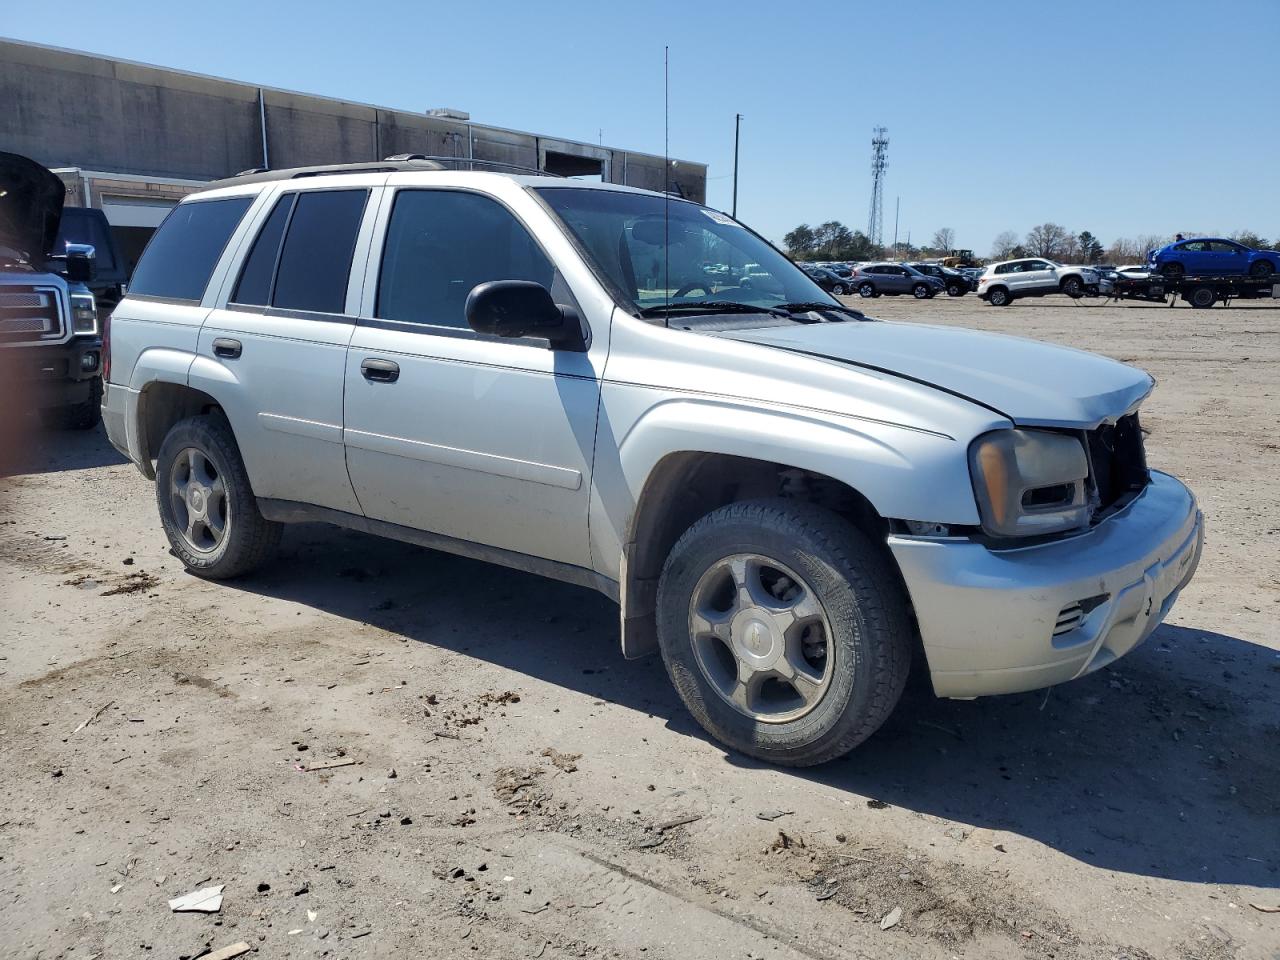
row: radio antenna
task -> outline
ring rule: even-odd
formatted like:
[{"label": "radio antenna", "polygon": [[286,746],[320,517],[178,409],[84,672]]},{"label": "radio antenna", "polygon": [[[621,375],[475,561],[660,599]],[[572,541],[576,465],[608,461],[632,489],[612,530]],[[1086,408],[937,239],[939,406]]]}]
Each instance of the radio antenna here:
[{"label": "radio antenna", "polygon": [[666,308],[664,325],[669,326],[670,310],[669,240],[670,173],[669,142],[669,46],[664,45],[664,267],[663,272],[664,296]]}]

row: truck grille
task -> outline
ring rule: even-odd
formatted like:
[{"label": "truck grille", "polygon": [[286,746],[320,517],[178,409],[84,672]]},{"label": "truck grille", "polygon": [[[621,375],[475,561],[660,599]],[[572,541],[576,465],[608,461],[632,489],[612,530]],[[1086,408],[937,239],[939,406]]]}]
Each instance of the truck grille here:
[{"label": "truck grille", "polygon": [[1119,419],[1114,425],[1107,424],[1088,432],[1087,441],[1090,465],[1090,481],[1098,497],[1100,510],[1106,510],[1130,493],[1142,490],[1149,481],[1143,438],[1136,412]]},{"label": "truck grille", "polygon": [[60,339],[63,332],[59,293],[57,288],[45,288],[30,286],[7,286],[0,289],[0,344],[35,343]]}]

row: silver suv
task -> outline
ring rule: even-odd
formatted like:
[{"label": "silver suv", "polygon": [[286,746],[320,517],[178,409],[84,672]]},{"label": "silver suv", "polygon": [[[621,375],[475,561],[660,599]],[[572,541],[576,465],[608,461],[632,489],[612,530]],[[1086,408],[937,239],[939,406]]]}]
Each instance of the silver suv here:
[{"label": "silver suv", "polygon": [[[1044,687],[1102,668],[1141,643],[1165,616],[1199,560],[1203,525],[1194,497],[1176,478],[1147,469],[1137,409],[1154,385],[1149,375],[1117,362],[1028,340],[869,319],[831,298],[762,238],[723,213],[664,194],[554,178],[452,170],[414,161],[255,174],[221,182],[179,204],[155,235],[110,323],[110,373],[103,410],[111,441],[155,481],[160,517],[175,552],[194,574],[217,579],[245,574],[269,558],[284,522],[321,520],[545,575],[602,591],[620,604],[622,654],[634,658],[659,649],[683,702],[710,734],[741,752],[788,765],[814,764],[842,754],[868,737],[896,706],[917,646],[939,696],[964,698]],[[731,265],[720,280],[707,277],[706,262]],[[750,287],[730,279],[756,263]]]}]

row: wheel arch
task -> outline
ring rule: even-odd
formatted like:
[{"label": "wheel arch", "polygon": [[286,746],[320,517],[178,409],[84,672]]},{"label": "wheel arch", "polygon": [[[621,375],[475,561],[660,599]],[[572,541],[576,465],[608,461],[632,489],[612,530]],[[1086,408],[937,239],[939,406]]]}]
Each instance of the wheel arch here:
[{"label": "wheel arch", "polygon": [[134,419],[139,468],[148,479],[155,479],[154,461],[165,437],[175,424],[184,419],[221,409],[221,404],[211,395],[184,383],[156,380],[146,384],[138,393],[137,410]]}]

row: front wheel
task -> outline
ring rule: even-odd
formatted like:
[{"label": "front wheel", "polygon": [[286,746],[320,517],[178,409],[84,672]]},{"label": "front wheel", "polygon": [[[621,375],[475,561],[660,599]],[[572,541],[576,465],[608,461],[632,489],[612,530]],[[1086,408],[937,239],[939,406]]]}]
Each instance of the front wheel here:
[{"label": "front wheel", "polygon": [[928,285],[922,283],[918,283],[913,288],[913,296],[917,299],[929,299],[934,294]]},{"label": "front wheel", "polygon": [[1213,288],[1206,286],[1199,286],[1190,292],[1187,298],[1192,307],[1202,309],[1212,308],[1218,298],[1216,292]]},{"label": "front wheel", "polygon": [[96,427],[101,419],[101,406],[103,395],[103,387],[101,378],[94,378],[90,383],[89,396],[84,400],[66,407],[52,409],[42,413],[42,421],[48,427],[54,429],[87,431]]},{"label": "front wheel", "polygon": [[163,528],[175,553],[191,573],[210,579],[230,579],[250,572],[271,557],[280,538],[281,525],[265,519],[260,513],[230,426],[222,416],[215,414],[188,418],[175,424],[163,441],[157,458],[156,493]]},{"label": "front wheel", "polygon": [[680,538],[665,563],[658,590],[658,635],[663,658],[675,688],[694,718],[717,740],[744,754],[787,766],[807,766],[840,757],[871,735],[887,719],[905,687],[912,651],[906,599],[882,552],[843,518],[812,505],[781,498],[728,504],[699,520]]},{"label": "front wheel", "polygon": [[967,291],[966,287],[957,282],[951,282],[946,289],[947,294],[952,297],[962,297]]},{"label": "front wheel", "polygon": [[864,298],[871,298],[877,295],[875,288],[870,282],[864,282],[857,288],[860,296]]},{"label": "front wheel", "polygon": [[1061,291],[1069,297],[1074,299],[1078,299],[1082,297],[1084,293],[1084,285],[1079,277],[1072,276],[1065,279],[1061,285]]},{"label": "front wheel", "polygon": [[836,296],[843,295],[846,291],[845,286],[841,283],[835,283],[832,288],[831,292]]},{"label": "front wheel", "polygon": [[1175,262],[1168,262],[1160,265],[1160,272],[1163,277],[1170,280],[1177,280],[1182,278],[1185,274],[1185,270],[1182,264]]}]

